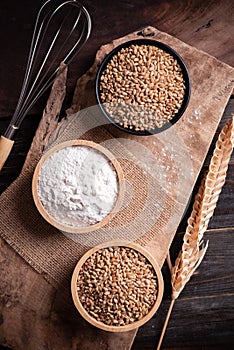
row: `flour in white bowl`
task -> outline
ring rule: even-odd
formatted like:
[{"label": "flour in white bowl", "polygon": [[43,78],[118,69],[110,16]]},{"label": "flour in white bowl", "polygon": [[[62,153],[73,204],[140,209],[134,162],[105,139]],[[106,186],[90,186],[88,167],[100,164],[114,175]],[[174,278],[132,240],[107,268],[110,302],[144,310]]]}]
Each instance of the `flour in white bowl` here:
[{"label": "flour in white bowl", "polygon": [[41,168],[38,180],[38,196],[44,208],[50,216],[60,224],[76,227],[82,227],[98,223],[111,212],[116,202],[118,193],[118,181],[116,171],[107,157],[97,150],[91,147],[80,145],[75,146],[69,146],[54,153],[45,161]]}]

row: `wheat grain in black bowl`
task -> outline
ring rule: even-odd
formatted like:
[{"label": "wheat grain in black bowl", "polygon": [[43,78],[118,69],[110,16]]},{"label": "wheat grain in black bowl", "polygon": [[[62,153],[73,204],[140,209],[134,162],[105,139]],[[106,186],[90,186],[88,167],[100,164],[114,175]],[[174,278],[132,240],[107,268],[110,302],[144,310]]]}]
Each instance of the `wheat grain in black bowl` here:
[{"label": "wheat grain in black bowl", "polygon": [[157,133],[166,129],[178,121],[183,114],[188,104],[190,96],[190,80],[188,70],[182,58],[171,48],[163,43],[154,40],[144,39],[139,39],[126,42],[117,47],[106,56],[99,68],[96,79],[96,95],[98,103],[105,117],[113,124],[120,129],[127,132],[138,135],[148,135]]}]

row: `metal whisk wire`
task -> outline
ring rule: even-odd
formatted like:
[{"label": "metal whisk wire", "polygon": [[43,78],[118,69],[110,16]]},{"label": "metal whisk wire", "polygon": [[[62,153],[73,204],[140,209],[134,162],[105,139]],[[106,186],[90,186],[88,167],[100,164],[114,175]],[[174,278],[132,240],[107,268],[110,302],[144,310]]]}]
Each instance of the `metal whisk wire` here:
[{"label": "metal whisk wire", "polygon": [[[58,5],[55,0],[47,0],[39,11],[37,16],[32,38],[27,65],[20,95],[16,108],[10,123],[4,135],[4,137],[10,140],[13,138],[15,132],[19,127],[25,116],[40,97],[51,85],[56,77],[59,68],[59,64],[62,60],[65,64],[69,64],[74,57],[82,48],[90,36],[91,28],[91,19],[89,14],[85,7],[75,0],[60,1]],[[52,21],[55,21],[57,15],[62,17],[53,36],[50,44],[38,68],[35,66],[40,52],[43,48],[44,40],[50,33],[49,32],[52,26]],[[67,30],[66,25],[69,21],[73,21],[68,33],[58,44],[59,37],[63,30]],[[58,46],[57,51],[53,55],[48,67],[46,65],[56,45]],[[66,46],[74,35],[72,46],[66,51]],[[64,15],[64,11],[67,7],[70,10]],[[59,55],[65,51],[64,57],[60,58]],[[56,67],[52,69],[58,59]]]}]

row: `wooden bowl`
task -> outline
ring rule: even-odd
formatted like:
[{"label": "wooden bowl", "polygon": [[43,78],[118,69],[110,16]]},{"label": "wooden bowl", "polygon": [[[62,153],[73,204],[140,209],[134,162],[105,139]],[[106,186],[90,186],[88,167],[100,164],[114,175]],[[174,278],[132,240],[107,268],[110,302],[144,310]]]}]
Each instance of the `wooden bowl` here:
[{"label": "wooden bowl", "polygon": [[[98,144],[91,141],[81,140],[71,140],[57,145],[44,154],[38,163],[35,169],[32,182],[32,193],[35,204],[38,210],[45,220],[55,227],[62,231],[70,233],[83,233],[93,231],[102,227],[107,224],[120,208],[121,206],[124,194],[124,179],[122,169],[119,163],[112,153],[102,146]],[[77,146],[84,146],[92,148],[98,151],[104,155],[112,165],[116,171],[118,183],[118,195],[114,206],[111,212],[98,223],[92,224],[85,226],[77,226],[77,227],[64,224],[57,221],[46,211],[38,195],[38,180],[41,169],[44,163],[51,155],[60,150],[70,146],[72,147]]]},{"label": "wooden bowl", "polygon": [[[161,271],[157,263],[150,253],[145,249],[135,243],[128,243],[121,241],[109,241],[96,246],[85,253],[79,261],[76,266],[73,273],[71,283],[71,290],[73,301],[77,309],[83,318],[91,324],[96,327],[105,331],[116,332],[123,332],[132,330],[138,328],[144,324],[154,315],[160,304],[162,299],[164,287],[163,277],[162,276]],[[129,324],[120,326],[122,325],[115,326],[106,324],[97,320],[93,317],[90,314],[83,306],[79,298],[77,288],[77,282],[80,271],[83,265],[89,257],[99,250],[103,248],[114,247],[120,247],[118,246],[131,248],[136,251],[140,253],[149,261],[153,268],[156,274],[157,278],[157,298],[155,302],[149,312],[139,320]]]}]

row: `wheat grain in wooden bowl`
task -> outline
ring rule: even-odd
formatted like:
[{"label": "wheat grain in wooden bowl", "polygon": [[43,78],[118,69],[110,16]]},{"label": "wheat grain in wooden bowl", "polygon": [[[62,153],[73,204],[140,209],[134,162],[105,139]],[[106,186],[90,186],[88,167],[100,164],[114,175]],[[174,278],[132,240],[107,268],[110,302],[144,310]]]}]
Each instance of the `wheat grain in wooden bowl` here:
[{"label": "wheat grain in wooden bowl", "polygon": [[72,298],[77,309],[86,321],[100,329],[112,332],[125,332],[140,327],[150,319],[156,312],[161,302],[163,293],[164,285],[161,271],[157,263],[147,250],[135,243],[128,243],[120,241],[109,241],[101,244],[91,249],[83,255],[77,264],[74,270],[71,283]]},{"label": "wheat grain in wooden bowl", "polygon": [[81,233],[93,231],[107,224],[120,208],[123,199],[124,191],[124,179],[122,170],[120,164],[111,152],[104,147],[91,141],[81,140],[72,140],[57,145],[49,150],[41,159],[37,165],[34,174],[32,184],[32,192],[35,204],[38,210],[45,220],[60,230],[69,233]]}]

